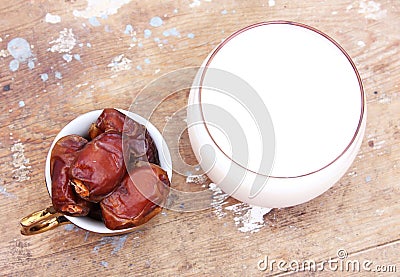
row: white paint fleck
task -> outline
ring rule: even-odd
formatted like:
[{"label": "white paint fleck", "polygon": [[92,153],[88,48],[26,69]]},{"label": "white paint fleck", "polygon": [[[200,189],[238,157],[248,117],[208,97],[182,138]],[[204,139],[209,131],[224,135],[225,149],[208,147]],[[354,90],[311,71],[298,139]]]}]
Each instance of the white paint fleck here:
[{"label": "white paint fleck", "polygon": [[145,58],[144,61],[146,64],[150,64],[151,62],[149,58]]},{"label": "white paint fleck", "polygon": [[212,193],[212,199],[211,206],[213,210],[213,212],[217,217],[218,219],[223,218],[227,215],[225,211],[223,211],[223,205],[227,203],[225,201],[229,196],[222,191],[216,184],[212,183],[210,184],[209,185],[209,189]]},{"label": "white paint fleck", "polygon": [[148,29],[145,29],[144,32],[144,38],[148,38],[152,35],[152,31]]},{"label": "white paint fleck", "polygon": [[51,13],[47,13],[45,17],[45,22],[49,23],[54,24],[61,22],[61,17],[57,15],[52,15]]},{"label": "white paint fleck", "polygon": [[193,8],[196,7],[200,6],[201,3],[200,0],[193,0],[193,1],[190,5],[189,3],[189,7]]},{"label": "white paint fleck", "polygon": [[207,178],[204,174],[200,175],[188,175],[186,178],[186,183],[194,183],[199,185],[203,185],[208,179]]},{"label": "white paint fleck", "polygon": [[241,232],[247,232],[254,233],[260,231],[261,228],[265,226],[264,218],[263,218],[265,214],[269,213],[272,210],[269,208],[267,208],[249,205],[244,203],[238,203],[240,204],[230,205],[224,209],[232,211],[235,216],[234,219],[235,225],[239,227],[238,230]]},{"label": "white paint fleck", "polygon": [[8,198],[15,198],[16,196],[14,194],[7,192],[6,188],[2,186],[0,186],[0,194]]},{"label": "white paint fleck", "polygon": [[64,54],[62,57],[65,61],[70,62],[72,61],[73,55],[69,54]]},{"label": "white paint fleck", "polygon": [[111,253],[112,254],[117,254],[124,246],[127,239],[128,235],[125,235],[118,237],[119,238],[112,241],[112,244],[114,247]]},{"label": "white paint fleck", "polygon": [[269,7],[271,7],[275,6],[276,2],[275,4],[275,0],[269,0],[268,3]]},{"label": "white paint fleck", "polygon": [[372,180],[371,175],[370,177],[369,175],[365,177],[365,180],[367,183],[371,181]]},{"label": "white paint fleck", "polygon": [[224,208],[223,206],[227,204],[226,200],[229,196],[222,191],[216,184],[209,184],[209,189],[212,193],[212,201],[211,205],[214,213],[219,219],[227,216],[227,211],[231,213],[234,217],[234,222],[240,232],[248,232],[253,233],[257,232],[266,225],[264,221],[264,215],[268,213],[272,209],[268,208],[260,207],[249,205],[245,203],[238,203]]},{"label": "white paint fleck", "polygon": [[192,39],[196,36],[192,33],[189,33],[187,36],[188,38]]},{"label": "white paint fleck", "polygon": [[108,262],[106,261],[101,261],[100,264],[104,267],[108,267]]},{"label": "white paint fleck", "polygon": [[79,230],[74,224],[68,224],[64,226],[64,229],[67,231],[73,231],[75,229],[76,231]]},{"label": "white paint fleck", "polygon": [[17,60],[20,62],[26,62],[34,57],[31,51],[31,47],[30,45],[25,39],[21,38],[14,38],[8,43],[7,48],[8,52]]},{"label": "white paint fleck", "polygon": [[172,36],[176,37],[180,37],[180,32],[174,27],[175,28],[171,28],[164,31],[163,34],[165,37]]},{"label": "white paint fleck", "polygon": [[48,79],[48,74],[46,73],[42,73],[44,74],[40,74],[40,76],[43,82],[47,81]]},{"label": "white paint fleck", "polygon": [[76,60],[80,61],[81,59],[80,55],[78,54],[74,54],[73,56],[75,60]]},{"label": "white paint fleck", "polygon": [[123,71],[131,69],[132,65],[132,61],[124,56],[124,54],[122,54],[115,57],[111,60],[111,62],[107,67],[111,68],[112,71],[115,72]]},{"label": "white paint fleck", "polygon": [[9,69],[13,72],[17,71],[19,68],[19,61],[16,59],[12,60],[9,64]]},{"label": "white paint fleck", "polygon": [[[21,38],[14,38],[8,43],[7,48],[8,53],[15,59],[11,61],[9,65],[10,70],[14,72],[18,70],[20,66],[20,63],[28,63],[28,67],[31,69],[35,68],[34,67],[34,56],[31,51],[31,48],[33,48],[25,39]],[[6,54],[4,50],[3,55],[5,55]]]},{"label": "white paint fleck", "polygon": [[383,209],[377,209],[375,212],[378,216],[382,216],[384,214],[385,210]]},{"label": "white paint fleck", "polygon": [[332,11],[331,14],[333,15],[337,15],[338,13],[338,11]]},{"label": "white paint fleck", "polygon": [[0,51],[0,57],[3,57],[4,58],[9,56],[10,55],[8,51],[9,50],[3,49],[1,50]]},{"label": "white paint fleck", "polygon": [[141,65],[137,65],[136,68],[137,70],[142,71],[142,66]]},{"label": "white paint fleck", "polygon": [[88,42],[86,45],[89,49],[90,48],[92,47],[91,43]]},{"label": "white paint fleck", "polygon": [[52,52],[64,53],[68,53],[74,48],[76,44],[76,40],[74,35],[71,29],[64,28],[63,30],[59,32],[59,37],[56,39],[49,42],[50,45],[52,45],[51,47],[46,50]]},{"label": "white paint fleck", "polygon": [[151,17],[149,24],[153,27],[160,27],[163,23],[163,21],[160,17],[156,16],[152,18]]},{"label": "white paint fleck", "polygon": [[346,175],[353,177],[359,176],[358,175],[356,171],[352,171],[350,172]]},{"label": "white paint fleck", "polygon": [[28,68],[31,70],[35,68],[35,64],[33,60],[29,60],[28,63]]},{"label": "white paint fleck", "polygon": [[105,31],[106,32],[110,32],[108,33],[112,32],[110,26],[109,25],[105,25],[104,29]]},{"label": "white paint fleck", "polygon": [[373,149],[377,150],[382,148],[386,141],[384,140],[377,142],[374,143]]},{"label": "white paint fleck", "polygon": [[25,106],[25,103],[22,99],[20,102],[19,100],[18,106],[21,108]]},{"label": "white paint fleck", "polygon": [[94,17],[90,17],[88,20],[90,25],[94,26],[95,27],[101,26],[101,24],[98,20],[97,17],[93,16]]},{"label": "white paint fleck", "polygon": [[221,11],[222,16],[223,15],[225,15],[229,12],[225,9]]},{"label": "white paint fleck", "polygon": [[365,47],[366,45],[364,41],[361,40],[357,42],[357,45],[361,48]]},{"label": "white paint fleck", "polygon": [[349,12],[352,8],[353,10],[353,4],[351,4],[346,7],[346,12]]},{"label": "white paint fleck", "polygon": [[101,238],[99,243],[93,248],[92,253],[98,254],[102,246],[110,244],[112,247],[113,245],[113,249],[111,253],[113,255],[117,254],[124,246],[127,239],[128,235],[122,235],[124,236],[116,237],[105,237]]},{"label": "white paint fleck", "polygon": [[384,18],[387,14],[387,10],[382,10],[381,8],[381,4],[374,1],[370,1],[362,0],[359,2],[359,6],[358,13],[363,14],[364,14],[366,19],[377,20]]},{"label": "white paint fleck", "polygon": [[132,25],[131,24],[127,24],[129,25],[126,25],[124,32],[124,34],[129,35],[131,35],[133,33],[133,29],[134,30]]},{"label": "white paint fleck", "polygon": [[62,75],[61,72],[57,71],[55,73],[55,78],[60,79],[62,79]]},{"label": "white paint fleck", "polygon": [[392,102],[392,101],[391,97],[387,95],[384,93],[380,95],[378,101],[379,103],[384,104],[388,104]]},{"label": "white paint fleck", "polygon": [[71,60],[72,62],[72,57],[74,57],[70,54],[65,54],[64,53],[63,58],[68,64]]},{"label": "white paint fleck", "polygon": [[132,1],[130,0],[87,0],[88,4],[85,10],[75,10],[73,11],[73,15],[77,17],[87,18],[88,19],[92,17],[95,17],[106,18],[110,15],[116,14],[120,8],[124,5]]},{"label": "white paint fleck", "polygon": [[11,150],[13,154],[12,155],[12,163],[14,168],[12,171],[13,177],[17,182],[21,182],[26,181],[30,179],[30,175],[29,177],[31,167],[29,164],[29,159],[26,158],[24,154],[24,146],[21,142],[17,142],[12,145]]}]

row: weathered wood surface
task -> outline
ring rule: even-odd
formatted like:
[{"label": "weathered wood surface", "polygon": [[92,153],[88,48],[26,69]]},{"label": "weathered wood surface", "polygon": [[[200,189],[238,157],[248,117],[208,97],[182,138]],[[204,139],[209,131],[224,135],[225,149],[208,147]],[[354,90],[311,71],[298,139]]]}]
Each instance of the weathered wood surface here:
[{"label": "weathered wood surface", "polygon": [[[260,272],[256,263],[267,255],[270,259],[301,260],[312,259],[318,262],[334,258],[339,249],[345,249],[349,255],[348,259],[371,260],[377,265],[396,265],[399,273],[400,217],[400,18],[400,4],[397,0],[303,1],[258,0],[240,1],[215,0],[177,1],[128,1],[113,15],[87,19],[73,14],[74,10],[82,11],[88,8],[88,1],[0,1],[0,50],[6,50],[9,42],[16,37],[24,38],[31,46],[33,69],[31,63],[21,61],[17,70],[9,63],[14,59],[5,51],[0,52],[1,125],[0,156],[0,205],[1,209],[0,276],[38,276],[149,275],[166,276],[171,275],[256,276],[266,274],[282,274],[279,270]],[[143,230],[122,236],[108,237],[90,233],[69,225],[38,235],[26,237],[19,234],[19,220],[28,213],[49,205],[50,201],[44,183],[44,164],[48,148],[58,131],[68,122],[81,113],[106,107],[128,108],[139,91],[147,84],[163,74],[185,67],[200,65],[209,52],[223,39],[235,30],[255,22],[280,19],[296,21],[311,25],[330,35],[342,45],[354,60],[362,76],[368,104],[368,119],[366,135],[359,154],[346,175],[328,192],[304,205],[274,211],[265,216],[266,225],[256,233],[241,233],[233,221],[234,213],[221,209],[227,214],[219,219],[216,207],[195,213],[182,213],[167,211],[148,224]],[[76,43],[69,53],[50,52],[50,42],[57,39],[64,28],[72,30]],[[116,72],[109,66],[113,58],[122,54],[131,61],[129,69]],[[61,16],[61,22],[53,24],[45,21],[46,13]],[[163,19],[162,27],[152,27],[149,20],[157,15]],[[163,124],[166,109],[161,108],[159,124]],[[162,32],[171,29],[173,34],[167,37]],[[151,30],[152,34],[146,39],[145,29]],[[333,271],[325,270],[323,274],[330,275]],[[133,26],[133,32],[126,28],[129,24]],[[93,15],[95,11],[88,9],[88,14]],[[235,202],[231,198],[225,206]]]}]

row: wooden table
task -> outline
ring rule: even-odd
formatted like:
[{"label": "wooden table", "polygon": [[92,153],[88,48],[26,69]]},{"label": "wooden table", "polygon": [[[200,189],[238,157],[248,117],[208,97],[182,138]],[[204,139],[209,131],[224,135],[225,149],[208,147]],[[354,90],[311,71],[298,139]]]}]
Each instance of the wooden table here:
[{"label": "wooden table", "polygon": [[[284,274],[275,264],[274,270],[259,271],[258,262],[262,259],[292,261],[314,260],[318,263],[337,258],[337,250],[344,249],[348,254],[348,260],[372,261],[371,269],[386,265],[382,269],[400,271],[400,111],[400,3],[396,0],[295,1],[268,0],[228,1],[197,0],[177,1],[115,1],[114,8],[107,6],[107,1],[70,1],[20,0],[0,2],[0,63],[1,117],[0,195],[1,215],[0,276],[45,276],[142,275],[165,276],[174,275],[245,276]],[[21,236],[18,221],[29,213],[51,204],[43,179],[45,160],[49,146],[60,129],[79,114],[107,107],[128,109],[134,98],[145,85],[163,74],[185,67],[198,66],[213,48],[232,32],[255,22],[284,19],[301,22],[316,27],[339,42],[354,60],[361,74],[367,98],[368,116],[366,135],[356,160],[344,177],[325,194],[307,203],[286,209],[274,209],[264,217],[265,225],[256,232],[240,232],[240,225],[235,225],[234,217],[242,217],[246,210],[242,207],[236,212],[224,209],[237,203],[232,198],[209,209],[192,213],[183,213],[167,210],[140,230],[126,235],[111,237],[87,232],[70,224],[33,236]],[[17,42],[22,52],[7,51],[8,46]],[[16,38],[23,38],[29,46],[24,49],[22,40],[10,42]],[[331,275],[333,271],[326,268],[320,274]],[[353,274],[339,269],[335,273]]]}]

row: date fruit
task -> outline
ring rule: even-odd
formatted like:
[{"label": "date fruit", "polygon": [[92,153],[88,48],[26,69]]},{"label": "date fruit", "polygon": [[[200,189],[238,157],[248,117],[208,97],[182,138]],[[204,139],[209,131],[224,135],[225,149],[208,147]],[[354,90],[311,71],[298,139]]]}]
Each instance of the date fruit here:
[{"label": "date fruit", "polygon": [[83,199],[76,195],[74,189],[70,184],[69,171],[71,165],[82,148],[87,144],[87,140],[82,137],[75,135],[68,135],[57,141],[52,150],[50,162],[50,171],[52,183],[52,204],[56,211],[73,216],[86,216],[89,212],[91,204]]},{"label": "date fruit", "polygon": [[92,139],[105,132],[114,131],[122,134],[123,138],[127,164],[129,165],[138,161],[147,161],[159,165],[158,151],[153,140],[144,126],[126,116],[118,110],[111,108],[105,108],[103,111],[95,122],[90,126],[89,133],[89,137]]},{"label": "date fruit", "polygon": [[82,198],[91,202],[98,202],[114,191],[114,189],[118,186],[126,171],[123,155],[122,146],[122,139],[121,134],[114,132],[106,132],[99,135],[85,145],[85,146],[79,153],[76,159],[70,169],[71,182],[73,185],[77,194]]},{"label": "date fruit", "polygon": [[104,223],[108,229],[116,230],[138,226],[146,222],[156,215],[162,210],[162,206],[165,202],[169,192],[170,183],[166,172],[157,165],[141,162],[127,174],[124,177],[120,185],[112,194],[105,198],[100,202]]},{"label": "date fruit", "polygon": [[129,118],[127,118],[123,132],[123,137],[124,149],[128,164],[134,164],[137,162],[142,161],[149,162],[154,164],[159,165],[159,158],[157,149],[155,144],[149,133],[145,127],[137,122]]},{"label": "date fruit", "polygon": [[97,119],[96,122],[91,125],[89,131],[89,135],[91,139],[95,139],[94,138],[102,133],[110,131],[114,131],[120,133],[122,133],[124,127],[124,123],[126,116],[122,113],[115,109],[111,108],[107,108],[103,110],[103,111]]}]

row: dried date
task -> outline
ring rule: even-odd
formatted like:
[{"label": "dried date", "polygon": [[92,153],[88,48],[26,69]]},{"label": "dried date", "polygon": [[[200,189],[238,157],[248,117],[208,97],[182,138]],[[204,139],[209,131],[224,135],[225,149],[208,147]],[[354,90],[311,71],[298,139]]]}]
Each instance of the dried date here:
[{"label": "dried date", "polygon": [[134,164],[140,161],[150,162],[154,164],[159,165],[159,158],[157,149],[155,144],[149,133],[145,127],[137,122],[131,119],[127,119],[123,133],[123,137],[124,149],[128,164]]},{"label": "dried date", "polygon": [[70,170],[71,181],[74,186],[76,193],[82,198],[92,202],[99,202],[105,197],[112,193],[120,182],[126,171],[124,161],[122,147],[122,139],[121,134],[113,132],[105,132],[98,136],[88,143],[85,146],[79,153]]},{"label": "dried date", "polygon": [[110,195],[100,202],[104,222],[107,228],[115,230],[133,227],[143,224],[159,213],[162,210],[162,206],[165,202],[169,192],[170,183],[166,172],[156,165],[142,162],[136,167],[131,170],[130,173],[125,175],[119,187]]},{"label": "dried date", "polygon": [[57,141],[52,150],[50,162],[50,172],[52,183],[51,189],[52,193],[52,204],[56,211],[73,216],[84,216],[88,214],[90,209],[91,204],[77,196],[70,184],[69,171],[71,165],[81,149],[87,144],[87,140],[77,135],[68,135]]},{"label": "dried date", "polygon": [[91,139],[95,139],[94,138],[102,133],[110,131],[114,131],[120,133],[122,133],[124,127],[124,123],[126,116],[122,113],[115,109],[111,108],[107,108],[103,110],[103,111],[97,119],[96,122],[91,125],[89,131],[89,135]]},{"label": "dried date", "polygon": [[123,134],[124,147],[125,151],[127,164],[133,164],[139,161],[147,161],[159,165],[159,161],[158,152],[153,139],[151,137],[145,127],[119,111],[112,108],[105,108],[103,111],[95,122],[90,126],[89,133],[89,137],[92,139],[105,132],[114,131]]}]

